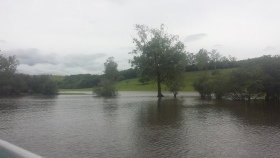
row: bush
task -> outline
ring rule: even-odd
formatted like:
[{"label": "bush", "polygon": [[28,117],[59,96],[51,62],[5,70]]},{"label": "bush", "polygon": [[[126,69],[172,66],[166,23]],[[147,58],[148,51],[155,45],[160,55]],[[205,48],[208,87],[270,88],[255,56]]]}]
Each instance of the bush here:
[{"label": "bush", "polygon": [[115,83],[113,82],[111,82],[107,80],[102,80],[99,84],[98,86],[93,89],[93,93],[97,95],[98,96],[116,96],[117,94],[115,86]]},{"label": "bush", "polygon": [[53,95],[57,94],[58,90],[58,88],[56,82],[52,81],[47,81],[49,82],[44,83],[42,87],[42,94],[45,95]]}]

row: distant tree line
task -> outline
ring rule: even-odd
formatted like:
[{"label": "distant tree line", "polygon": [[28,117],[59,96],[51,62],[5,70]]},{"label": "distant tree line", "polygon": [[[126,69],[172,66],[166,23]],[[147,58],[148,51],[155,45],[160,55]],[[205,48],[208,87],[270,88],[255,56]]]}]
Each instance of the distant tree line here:
[{"label": "distant tree line", "polygon": [[219,73],[212,73],[213,76],[210,76],[206,73],[202,73],[196,82],[194,82],[194,87],[200,94],[202,98],[210,98],[214,97],[217,99],[221,99],[228,98],[234,100],[249,100],[258,98],[263,97],[267,100],[279,100],[280,94],[280,56],[278,55],[274,56],[269,55],[256,58],[252,59],[244,60],[240,62],[240,68],[237,69],[227,74],[220,75]]},{"label": "distant tree line", "polygon": [[187,62],[186,71],[194,71],[213,70],[222,69],[235,68],[240,66],[240,64],[237,60],[236,62],[236,57],[234,57],[230,55],[228,57],[224,56],[217,51],[218,50],[213,50],[210,52],[209,52],[205,49],[200,49],[198,53],[195,53],[197,54],[187,52]]},{"label": "distant tree line", "polygon": [[33,94],[34,93],[39,93],[47,95],[57,94],[58,88],[55,81],[51,81],[49,77],[49,75],[33,75],[33,76],[25,74],[20,74],[16,73],[17,66],[21,63],[17,60],[15,56],[11,56],[5,57],[2,53],[0,56],[0,95],[7,95],[25,93]]},{"label": "distant tree line", "polygon": [[[90,88],[98,86],[98,85],[101,81],[101,79],[105,76],[103,75],[98,75],[92,74],[94,75],[88,74],[76,74],[78,75],[73,75],[65,76],[65,78],[61,81],[58,82],[58,87],[62,89],[73,89],[86,88]],[[130,68],[130,69],[119,71],[117,72],[116,81],[120,81],[130,79],[137,78],[137,70],[135,69]]]},{"label": "distant tree line", "polygon": [[82,74],[77,74],[79,75],[75,75],[65,76],[65,77],[62,81],[58,82],[58,84],[59,88],[66,89],[73,89],[86,88],[90,88],[94,86],[97,86],[100,81],[100,75]]}]

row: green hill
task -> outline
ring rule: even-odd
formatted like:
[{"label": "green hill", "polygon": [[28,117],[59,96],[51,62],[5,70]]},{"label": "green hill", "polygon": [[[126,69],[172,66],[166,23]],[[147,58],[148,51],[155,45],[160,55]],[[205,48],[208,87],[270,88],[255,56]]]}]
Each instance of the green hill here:
[{"label": "green hill", "polygon": [[[151,82],[146,84],[141,84],[143,83],[138,82],[138,78],[134,78],[136,79],[131,79],[125,80],[118,82],[116,86],[118,91],[157,91],[157,87],[156,83]],[[199,71],[194,71],[196,72],[186,72],[186,81],[185,79],[186,84],[185,88],[182,90],[185,91],[191,92],[195,91],[193,86],[193,82],[198,78],[200,74],[205,73],[203,70],[203,72]],[[60,89],[60,91],[92,91],[92,88],[86,88],[84,89]],[[225,69],[219,70],[221,74],[225,74],[230,72],[236,68],[232,68],[234,69]],[[64,80],[63,79],[64,77],[62,76],[52,76],[51,79],[58,81]],[[206,72],[209,76],[211,76],[212,71],[211,70]],[[163,91],[167,91],[166,87],[163,84],[162,89]]]},{"label": "green hill", "polygon": [[[138,78],[133,79],[125,80],[124,80],[117,83],[117,89],[120,91],[157,91],[157,87],[156,83],[153,83],[151,82],[147,84],[143,84],[138,82]],[[205,72],[196,71],[194,72],[186,72],[186,81],[185,79],[186,84],[185,88],[182,90],[185,91],[191,92],[195,91],[193,86],[193,82],[198,78],[200,74],[205,73]],[[221,74],[225,74],[230,72],[235,69],[226,69],[222,70],[219,70]],[[167,91],[166,87],[163,84],[162,89],[163,91]],[[207,73],[210,77],[212,72],[212,71],[207,71]]]}]

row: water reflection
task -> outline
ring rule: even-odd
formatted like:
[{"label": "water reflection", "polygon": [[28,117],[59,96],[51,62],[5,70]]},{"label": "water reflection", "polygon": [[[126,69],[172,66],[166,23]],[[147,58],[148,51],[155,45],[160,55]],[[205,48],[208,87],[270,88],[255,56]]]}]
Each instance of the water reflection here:
[{"label": "water reflection", "polygon": [[88,95],[64,95],[52,97],[32,96],[9,98],[0,98],[0,138],[16,144],[45,157],[270,157],[277,157],[280,153],[280,114],[280,103],[255,101],[245,102],[202,100],[193,94],[181,93],[177,100],[167,95],[159,101],[152,92],[120,92],[119,97],[105,98]]},{"label": "water reflection", "polygon": [[185,131],[179,130],[181,127],[182,116],[183,100],[179,99],[160,99],[156,101],[151,101],[147,103],[147,108],[140,108],[137,117],[137,129],[135,132],[136,146],[138,146],[138,157],[171,157],[178,154],[178,153],[183,152],[182,148],[178,148],[181,144],[185,144],[181,137],[183,134],[187,134]]}]

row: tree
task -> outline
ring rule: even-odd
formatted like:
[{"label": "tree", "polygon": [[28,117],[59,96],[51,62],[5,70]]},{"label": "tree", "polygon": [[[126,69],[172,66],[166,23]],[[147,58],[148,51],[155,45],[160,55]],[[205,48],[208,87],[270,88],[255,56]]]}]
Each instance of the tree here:
[{"label": "tree", "polygon": [[221,54],[218,52],[216,52],[218,51],[213,49],[212,52],[209,52],[210,56],[210,60],[214,63],[214,67],[216,71],[217,62],[220,60],[221,57]]},{"label": "tree", "polygon": [[203,49],[200,49],[198,53],[197,53],[195,57],[197,65],[199,70],[202,71],[204,67],[205,70],[207,70],[207,63],[209,62],[209,58],[207,50]]},{"label": "tree", "polygon": [[10,56],[6,58],[2,53],[0,56],[0,72],[8,72],[12,74],[14,74],[16,70],[16,69],[20,62],[17,60],[15,56]]},{"label": "tree", "polygon": [[57,94],[58,90],[58,89],[57,85],[55,81],[47,81],[47,82],[43,84],[42,89],[42,94],[45,95],[53,95]]},{"label": "tree", "polygon": [[227,68],[226,67],[229,61],[226,56],[222,56],[220,59],[220,61],[222,65],[223,68]]},{"label": "tree", "polygon": [[18,94],[19,93],[21,88],[25,88],[26,86],[26,85],[22,80],[22,79],[18,77],[15,73],[18,65],[19,65],[19,61],[17,60],[15,56],[11,56],[5,57],[5,56],[1,54],[0,57],[0,95],[11,95],[9,94],[14,93]]},{"label": "tree", "polygon": [[109,57],[105,63],[104,64],[105,69],[104,72],[104,77],[105,79],[110,81],[112,82],[116,82],[117,80],[118,75],[118,71],[117,69],[118,65],[115,61],[114,63],[114,57]]},{"label": "tree", "polygon": [[201,99],[205,99],[205,98],[209,99],[213,96],[211,96],[212,92],[212,84],[206,72],[204,73],[199,75],[199,78],[195,81],[193,85],[195,90],[198,91],[201,97]]},{"label": "tree", "polygon": [[195,55],[192,53],[187,52],[187,65],[195,65],[196,64]]},{"label": "tree", "polygon": [[133,56],[133,60],[130,61],[131,65],[139,70],[142,76],[147,76],[151,79],[155,80],[157,83],[158,93],[157,97],[163,97],[161,90],[161,84],[171,80],[172,79],[168,79],[172,74],[173,70],[179,70],[180,73],[184,73],[186,66],[187,61],[186,60],[185,46],[180,40],[179,42],[179,37],[174,35],[168,34],[165,29],[165,25],[164,27],[163,23],[159,29],[151,28],[151,29],[144,25],[135,25],[135,30],[137,31],[139,38],[133,38],[133,42],[135,43],[136,47],[131,53]]},{"label": "tree", "polygon": [[115,96],[116,94],[116,88],[115,88],[117,80],[118,75],[118,71],[117,68],[118,64],[115,62],[113,57],[109,57],[105,63],[104,64],[105,69],[104,72],[103,79],[102,77],[101,81],[96,88],[95,87],[93,93],[94,93],[99,96]]},{"label": "tree", "polygon": [[141,75],[138,80],[138,82],[142,83],[143,84],[148,83],[150,81],[149,77]]}]

